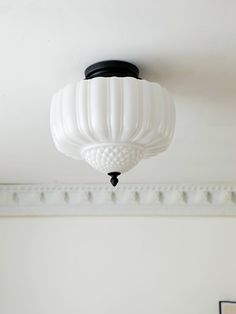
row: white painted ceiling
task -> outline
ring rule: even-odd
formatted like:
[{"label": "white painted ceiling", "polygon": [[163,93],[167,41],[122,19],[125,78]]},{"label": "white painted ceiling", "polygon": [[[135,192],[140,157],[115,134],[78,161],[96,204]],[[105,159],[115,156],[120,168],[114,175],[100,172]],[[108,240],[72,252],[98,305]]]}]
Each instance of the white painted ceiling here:
[{"label": "white painted ceiling", "polygon": [[49,123],[50,100],[53,93],[68,82],[83,78],[83,71],[89,64],[106,59],[119,59],[132,62],[139,66],[143,78],[156,81],[169,89],[174,97],[177,110],[177,123],[174,141],[168,151],[156,157],[142,162],[132,170],[121,177],[121,182],[190,182],[235,181],[236,173],[236,0],[115,0],[39,0],[0,0],[0,113],[0,179],[0,183],[61,182],[107,182],[108,178],[81,161],[75,161],[64,156],[55,150],[50,134]]}]

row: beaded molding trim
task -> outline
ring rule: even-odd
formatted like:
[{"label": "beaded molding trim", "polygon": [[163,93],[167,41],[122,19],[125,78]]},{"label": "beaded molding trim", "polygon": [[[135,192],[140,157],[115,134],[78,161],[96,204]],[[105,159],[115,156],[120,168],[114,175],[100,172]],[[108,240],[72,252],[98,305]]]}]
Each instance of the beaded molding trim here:
[{"label": "beaded molding trim", "polygon": [[190,216],[232,216],[236,215],[236,184],[128,184],[120,184],[118,187],[114,188],[107,184],[92,184],[44,185],[32,184],[30,185],[0,185],[0,216],[40,216],[95,215],[148,215],[175,216],[179,215]]}]

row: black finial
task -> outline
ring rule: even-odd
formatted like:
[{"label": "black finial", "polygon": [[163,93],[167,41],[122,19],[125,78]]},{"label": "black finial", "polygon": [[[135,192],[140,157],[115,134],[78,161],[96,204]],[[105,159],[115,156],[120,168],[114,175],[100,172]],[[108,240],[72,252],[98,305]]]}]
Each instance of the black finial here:
[{"label": "black finial", "polygon": [[111,177],[110,181],[113,186],[116,186],[117,185],[119,181],[117,177],[122,173],[119,172],[112,172],[108,173],[109,177],[110,175]]}]

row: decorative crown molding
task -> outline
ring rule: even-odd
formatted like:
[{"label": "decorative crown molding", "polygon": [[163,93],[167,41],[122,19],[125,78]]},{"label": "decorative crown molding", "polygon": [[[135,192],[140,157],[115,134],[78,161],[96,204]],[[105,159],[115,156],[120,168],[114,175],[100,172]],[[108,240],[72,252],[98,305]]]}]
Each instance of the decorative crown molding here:
[{"label": "decorative crown molding", "polygon": [[114,188],[107,184],[83,184],[45,185],[32,184],[28,185],[0,185],[0,216],[37,216],[78,215],[155,215],[168,216],[172,215],[197,216],[232,216],[236,215],[236,184],[120,184],[118,187]]}]

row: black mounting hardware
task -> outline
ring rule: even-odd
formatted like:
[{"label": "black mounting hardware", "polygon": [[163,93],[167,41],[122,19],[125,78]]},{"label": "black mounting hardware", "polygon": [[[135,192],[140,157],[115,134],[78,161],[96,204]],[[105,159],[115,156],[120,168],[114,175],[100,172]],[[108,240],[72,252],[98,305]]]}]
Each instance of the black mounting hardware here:
[{"label": "black mounting hardware", "polygon": [[124,61],[114,60],[110,60],[108,61],[104,61],[93,64],[86,68],[85,73],[85,79],[91,79],[97,77],[110,77],[114,76],[121,77],[135,77],[133,78],[139,79],[139,70],[134,64]]},{"label": "black mounting hardware", "polygon": [[122,173],[119,172],[112,172],[108,173],[109,177],[110,175],[111,177],[110,181],[113,186],[116,186],[119,181],[117,177]]}]

